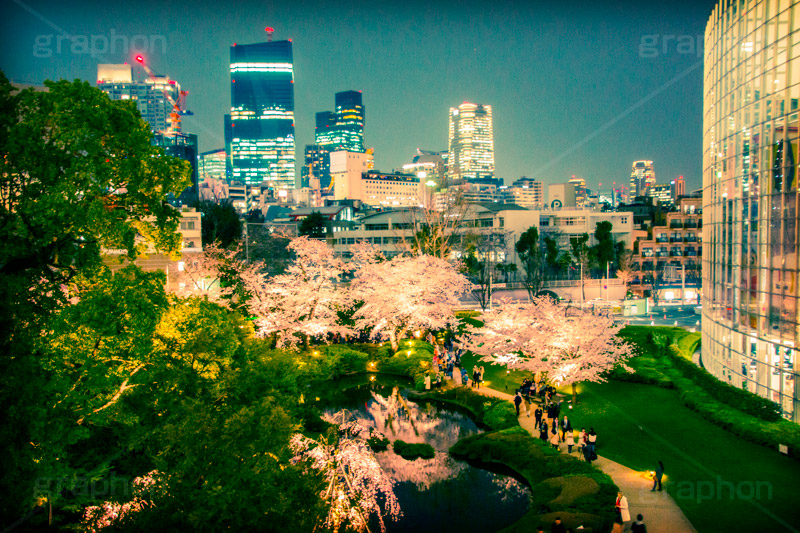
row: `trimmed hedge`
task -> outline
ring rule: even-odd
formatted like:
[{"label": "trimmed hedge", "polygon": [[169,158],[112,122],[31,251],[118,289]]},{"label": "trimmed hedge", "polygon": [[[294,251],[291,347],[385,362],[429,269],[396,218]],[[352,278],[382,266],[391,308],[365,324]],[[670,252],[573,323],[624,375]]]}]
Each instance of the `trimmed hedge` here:
[{"label": "trimmed hedge", "polygon": [[456,405],[469,411],[476,423],[486,426],[492,430],[504,429],[518,427],[518,419],[512,402],[498,398],[481,395],[463,387],[429,391],[415,397],[421,399],[438,401]]},{"label": "trimmed hedge", "polygon": [[[800,426],[783,419],[777,404],[747,391],[742,390],[720,381],[705,370],[691,362],[691,355],[697,347],[697,340],[680,328],[636,326],[627,326],[619,334],[636,345],[640,355],[630,360],[628,364],[637,370],[635,374],[626,374],[615,371],[609,375],[615,379],[651,384],[677,389],[683,404],[706,419],[737,436],[754,443],[777,450],[778,445],[788,445],[790,457],[800,460]],[[664,344],[663,335],[667,335],[668,341],[662,350],[656,344]],[[672,342],[677,336],[678,342]],[[659,375],[669,382],[661,380]]]},{"label": "trimmed hedge", "polygon": [[776,402],[723,382],[682,356],[677,346],[673,344],[668,347],[668,353],[672,356],[675,367],[686,376],[711,395],[716,400],[731,406],[744,413],[769,422],[775,422],[782,419],[782,412],[780,407]]},{"label": "trimmed hedge", "polygon": [[[567,526],[575,528],[580,523],[597,531],[610,531],[614,519],[613,504],[618,489],[610,477],[589,464],[549,448],[546,443],[532,437],[528,431],[518,426],[514,428],[475,435],[461,440],[450,449],[451,455],[458,458],[501,463],[520,473],[533,489],[530,509],[522,519],[504,531],[531,531],[538,526],[549,526],[552,520],[547,513],[557,512]],[[579,497],[573,501],[554,502],[560,492],[541,484],[545,479],[578,477],[591,479],[599,485],[597,492]]]},{"label": "trimmed hedge", "polygon": [[428,459],[435,457],[435,451],[433,447],[426,443],[408,443],[399,439],[393,442],[393,449],[396,454],[407,460],[415,460],[419,458]]}]

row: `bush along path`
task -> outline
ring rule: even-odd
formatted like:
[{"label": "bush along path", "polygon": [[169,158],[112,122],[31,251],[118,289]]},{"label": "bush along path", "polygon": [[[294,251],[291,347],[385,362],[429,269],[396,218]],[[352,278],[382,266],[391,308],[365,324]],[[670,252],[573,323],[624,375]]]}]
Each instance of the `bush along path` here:
[{"label": "bush along path", "polygon": [[[642,476],[643,474],[601,456],[592,464],[613,480],[613,482],[627,498],[631,517],[634,521],[638,513],[643,514],[649,533],[688,533],[696,531],[679,507],[667,492],[651,492],[652,481]],[[480,394],[505,400],[509,406],[513,406],[513,396],[487,387],[476,389]],[[532,435],[538,435],[538,429],[534,430],[535,418],[526,416],[524,405],[518,421],[520,426]],[[616,493],[605,490],[607,505],[613,511]],[[553,453],[561,453],[564,458],[568,457],[566,444],[561,444],[558,451],[551,448],[546,449]],[[561,475],[566,477],[569,467],[566,462],[556,466],[566,469]],[[566,486],[562,487],[562,493],[575,491],[577,488]],[[550,487],[554,481],[548,480],[541,488]],[[535,499],[540,499],[536,488],[532,485]],[[576,460],[578,464],[588,467],[589,464]],[[577,457],[577,445],[573,450],[573,456]],[[531,404],[531,409],[535,409],[535,404]],[[568,523],[568,527],[578,527]]]},{"label": "bush along path", "polygon": [[612,531],[614,516],[614,503],[617,487],[609,476],[591,465],[550,448],[520,425],[509,396],[486,389],[486,394],[478,394],[468,387],[451,387],[425,393],[411,394],[413,398],[437,401],[457,405],[471,412],[477,423],[488,427],[489,431],[459,441],[449,451],[454,457],[486,463],[500,463],[514,470],[526,480],[532,489],[532,500],[529,510],[520,520],[503,531],[535,531],[538,526],[548,530],[555,519],[560,517],[565,526],[576,530],[583,525],[583,531],[602,532]]}]

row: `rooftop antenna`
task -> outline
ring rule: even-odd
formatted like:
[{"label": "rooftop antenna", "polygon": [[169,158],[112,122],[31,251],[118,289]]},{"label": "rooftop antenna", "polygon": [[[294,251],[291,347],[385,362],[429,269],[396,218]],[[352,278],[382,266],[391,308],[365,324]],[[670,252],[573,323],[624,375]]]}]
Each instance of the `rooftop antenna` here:
[{"label": "rooftop antenna", "polygon": [[267,38],[268,42],[271,42],[272,40],[272,36],[274,32],[274,28],[270,27],[266,27],[265,30],[267,33]]}]

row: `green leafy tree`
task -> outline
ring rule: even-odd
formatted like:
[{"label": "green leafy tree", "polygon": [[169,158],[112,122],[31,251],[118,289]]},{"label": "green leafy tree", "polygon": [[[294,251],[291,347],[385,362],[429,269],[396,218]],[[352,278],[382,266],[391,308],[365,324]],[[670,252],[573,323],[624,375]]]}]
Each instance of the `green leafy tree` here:
[{"label": "green leafy tree", "polygon": [[568,252],[561,249],[557,236],[545,235],[543,240],[545,251],[544,256],[546,272],[546,276],[551,279],[556,279],[561,278],[568,269],[571,262],[571,258]]},{"label": "green leafy tree", "polygon": [[233,205],[230,201],[219,203],[211,201],[204,201],[199,204],[199,208],[201,213],[201,232],[202,242],[204,246],[216,243],[222,248],[227,248],[239,241],[242,233],[242,223],[238,213]]},{"label": "green leafy tree", "polygon": [[592,255],[594,262],[602,273],[605,276],[606,266],[615,260],[617,255],[616,242],[612,233],[613,227],[611,221],[601,221],[596,224],[596,228],[594,234],[597,243],[592,248]]},{"label": "green leafy tree", "polygon": [[[86,339],[72,338],[68,344],[79,347],[75,354],[53,353],[54,342],[67,343],[67,331],[55,327],[67,317],[59,312],[77,288],[102,271],[101,249],[116,249],[132,260],[151,245],[161,252],[178,253],[181,241],[177,230],[180,214],[164,201],[169,192],[176,196],[190,184],[190,163],[164,156],[162,149],[152,146],[150,126],[142,120],[133,101],[111,101],[106,94],[84,82],[46,82],[49,91],[16,90],[0,72],[0,150],[4,164],[0,179],[0,306],[0,371],[5,378],[0,397],[6,415],[0,425],[0,481],[3,496],[0,500],[0,521],[10,524],[31,509],[36,480],[66,477],[74,479],[76,471],[95,472],[102,468],[102,456],[83,464],[73,461],[67,450],[80,448],[92,434],[88,424],[76,422],[106,416],[112,409],[104,407],[124,385],[124,380],[139,377],[135,356],[120,352],[112,359],[110,350],[126,342],[139,346],[125,330],[107,338],[112,345],[96,347],[106,355],[95,357]],[[89,313],[85,316],[90,328],[100,327],[99,318],[117,326],[124,317]],[[125,300],[121,294],[110,293],[108,298]],[[143,319],[140,329],[151,322]]]},{"label": "green leafy tree", "polygon": [[584,281],[589,267],[590,253],[590,249],[588,245],[589,235],[585,233],[579,236],[570,238],[570,253],[576,266],[579,270],[582,296],[582,299],[585,300],[585,292]]},{"label": "green leafy tree", "polygon": [[530,298],[537,296],[544,286],[544,270],[545,256],[539,236],[538,228],[533,226],[521,234],[519,239],[516,244],[516,250],[521,260],[524,273],[523,282],[528,292]]},{"label": "green leafy tree", "polygon": [[324,239],[327,232],[328,218],[318,211],[313,211],[310,215],[301,220],[298,226],[298,236],[307,236],[316,239]]}]

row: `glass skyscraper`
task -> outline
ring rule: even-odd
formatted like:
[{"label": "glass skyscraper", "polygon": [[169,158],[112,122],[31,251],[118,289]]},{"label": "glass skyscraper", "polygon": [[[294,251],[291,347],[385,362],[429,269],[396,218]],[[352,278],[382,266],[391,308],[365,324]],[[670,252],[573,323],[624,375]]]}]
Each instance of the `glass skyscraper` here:
[{"label": "glass skyscraper", "polygon": [[705,32],[703,175],[703,293],[702,360],[707,369],[723,381],[778,402],[787,418],[800,422],[797,387],[797,352],[800,342],[798,306],[798,112],[800,93],[800,0],[734,2],[723,0],[716,5]]},{"label": "glass skyscraper", "polygon": [[363,136],[365,120],[365,109],[363,105],[362,95],[361,91],[343,91],[335,94],[335,108],[333,112],[325,111],[316,113],[315,143],[325,148],[328,152],[345,151],[361,153],[365,152]]},{"label": "glass skyscraper", "polygon": [[268,183],[276,189],[295,189],[295,140],[292,42],[288,41],[271,41],[246,45],[235,45],[230,48],[231,94],[230,144],[232,173],[232,179],[250,184]]},{"label": "glass skyscraper", "polygon": [[449,154],[448,161],[450,178],[456,180],[475,180],[494,177],[495,171],[492,111],[491,105],[475,104],[464,102],[461,106],[450,108],[449,121]]},{"label": "glass skyscraper", "polygon": [[656,184],[656,179],[654,169],[653,161],[643,160],[633,162],[631,174],[629,194],[632,201],[635,196],[648,196],[647,189]]}]

